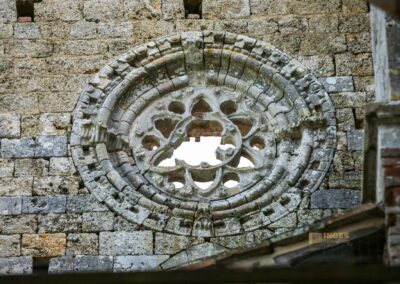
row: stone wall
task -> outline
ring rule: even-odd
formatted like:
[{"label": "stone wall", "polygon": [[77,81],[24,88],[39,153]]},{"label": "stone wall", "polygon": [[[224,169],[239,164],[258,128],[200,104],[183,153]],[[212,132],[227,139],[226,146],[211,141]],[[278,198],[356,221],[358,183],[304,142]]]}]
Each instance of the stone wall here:
[{"label": "stone wall", "polygon": [[[315,1],[281,0],[203,0],[202,19],[186,19],[182,0],[45,0],[35,4],[34,22],[18,23],[15,0],[0,0],[0,255],[0,273],[32,273],[32,258],[50,258],[50,271],[118,271],[166,269],[261,240],[313,222],[344,208],[354,206],[359,198],[362,171],[362,136],[363,104],[374,100],[373,71],[370,46],[370,29],[368,8],[362,0],[321,0]],[[72,162],[69,145],[72,122],[72,112],[85,85],[107,62],[138,44],[169,33],[190,30],[220,30],[243,34],[269,42],[298,60],[315,73],[327,90],[336,109],[338,143],[333,164],[321,187],[300,206],[298,217],[290,214],[271,229],[264,229],[236,236],[213,238],[187,237],[149,231],[115,214],[89,194]]]}]

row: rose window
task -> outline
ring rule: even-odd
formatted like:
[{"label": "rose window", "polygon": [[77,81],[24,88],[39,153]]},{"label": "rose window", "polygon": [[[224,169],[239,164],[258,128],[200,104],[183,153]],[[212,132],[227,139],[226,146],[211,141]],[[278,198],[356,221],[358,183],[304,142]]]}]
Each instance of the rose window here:
[{"label": "rose window", "polygon": [[[179,235],[211,237],[241,234],[261,228],[266,228],[291,212],[297,212],[301,202],[306,202],[308,195],[318,188],[331,163],[336,143],[336,130],[333,105],[320,83],[300,63],[268,44],[243,36],[221,32],[192,32],[168,36],[137,47],[100,71],[83,92],[75,110],[71,149],[75,163],[87,187],[91,193],[117,213],[145,228]],[[196,161],[188,159],[187,148],[199,157]],[[209,144],[207,149],[197,147],[200,142]]]}]

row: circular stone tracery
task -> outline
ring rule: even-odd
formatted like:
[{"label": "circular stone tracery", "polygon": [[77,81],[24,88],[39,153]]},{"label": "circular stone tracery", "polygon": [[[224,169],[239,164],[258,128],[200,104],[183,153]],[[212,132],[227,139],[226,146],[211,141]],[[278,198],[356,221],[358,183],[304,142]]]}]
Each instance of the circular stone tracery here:
[{"label": "circular stone tracery", "polygon": [[[298,62],[267,43],[232,33],[206,31],[182,33],[164,37],[137,47],[101,70],[83,92],[75,109],[71,147],[74,161],[88,189],[101,201],[126,218],[147,228],[176,234],[208,237],[240,234],[269,226],[291,212],[295,212],[303,198],[318,187],[331,163],[336,143],[336,130],[333,105],[320,83]],[[217,164],[191,165],[177,159],[174,166],[162,166],[165,159],[169,159],[180,145],[191,137],[198,139],[202,136],[220,136],[222,144],[232,145],[216,149]],[[239,167],[241,158],[249,160],[254,167]],[[207,188],[200,188],[196,182],[210,182]],[[237,185],[225,187],[226,181],[234,181]]]}]

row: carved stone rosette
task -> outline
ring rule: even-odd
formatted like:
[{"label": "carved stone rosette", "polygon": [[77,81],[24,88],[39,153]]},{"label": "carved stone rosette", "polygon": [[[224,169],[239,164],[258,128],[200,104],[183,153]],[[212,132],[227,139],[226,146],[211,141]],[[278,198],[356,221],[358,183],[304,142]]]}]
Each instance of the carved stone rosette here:
[{"label": "carved stone rosette", "polygon": [[[74,162],[90,192],[120,215],[148,229],[181,235],[209,237],[241,234],[261,228],[265,228],[292,212],[296,212],[302,199],[318,188],[330,166],[336,146],[335,110],[321,83],[297,61],[268,44],[245,36],[224,32],[206,31],[173,34],[139,46],[103,68],[84,90],[75,109],[71,147]],[[171,157],[177,148],[191,137],[198,139],[203,136],[220,136],[221,142],[232,146],[216,148],[216,157],[220,162],[214,165],[206,163],[191,165],[177,159],[173,166],[161,166],[163,161]],[[241,158],[250,161],[252,166],[240,167]],[[198,182],[210,182],[207,188],[198,187]],[[225,186],[227,180],[235,180],[236,186]]]}]

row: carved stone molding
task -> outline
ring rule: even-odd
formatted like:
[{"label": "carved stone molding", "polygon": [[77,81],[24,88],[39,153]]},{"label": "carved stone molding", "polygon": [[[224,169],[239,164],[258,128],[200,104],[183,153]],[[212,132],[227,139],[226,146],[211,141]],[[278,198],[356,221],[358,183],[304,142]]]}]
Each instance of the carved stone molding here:
[{"label": "carved stone molding", "polygon": [[[290,213],[297,211],[303,199],[317,189],[329,168],[336,148],[335,110],[321,83],[297,61],[269,44],[245,36],[222,32],[206,31],[173,34],[139,46],[103,68],[84,90],[75,109],[71,147],[74,162],[90,192],[114,211],[128,219],[149,229],[181,235],[207,237],[235,235],[270,226]],[[190,165],[178,159],[173,166],[160,166],[162,161],[171,157],[176,149],[191,137],[198,139],[202,136],[220,136],[222,143],[232,147],[220,147],[216,149],[217,164]],[[241,158],[249,160],[253,166],[238,167]],[[197,186],[195,182],[211,182],[206,190]],[[229,188],[223,184],[228,180],[236,181],[237,185]]]}]

